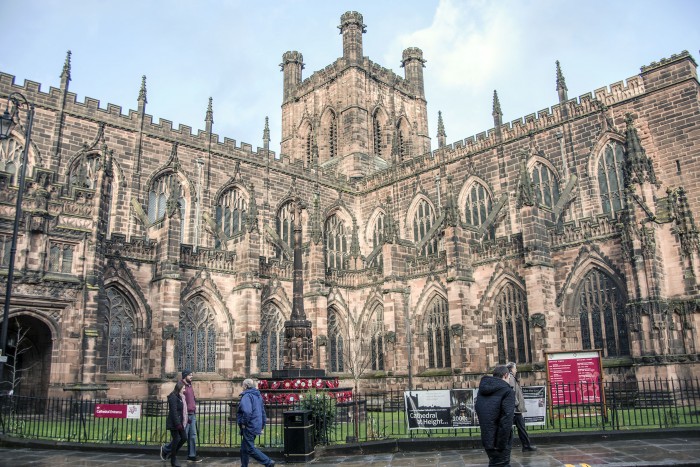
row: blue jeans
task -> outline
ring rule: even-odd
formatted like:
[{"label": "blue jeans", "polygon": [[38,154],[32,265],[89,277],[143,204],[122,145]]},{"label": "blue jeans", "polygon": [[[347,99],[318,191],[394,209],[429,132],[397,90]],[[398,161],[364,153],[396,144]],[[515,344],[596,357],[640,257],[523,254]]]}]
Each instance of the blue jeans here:
[{"label": "blue jeans", "polygon": [[[188,424],[185,430],[187,436],[188,450],[188,458],[196,458],[196,440],[197,436],[196,419],[195,414],[188,414]],[[165,455],[170,455],[172,448],[172,442],[165,445],[163,450]]]},{"label": "blue jeans", "polygon": [[251,457],[267,467],[272,464],[271,459],[259,450],[255,445],[255,436],[251,431],[246,428],[243,428],[241,434],[241,447],[240,451],[241,467],[248,467],[249,459]]}]

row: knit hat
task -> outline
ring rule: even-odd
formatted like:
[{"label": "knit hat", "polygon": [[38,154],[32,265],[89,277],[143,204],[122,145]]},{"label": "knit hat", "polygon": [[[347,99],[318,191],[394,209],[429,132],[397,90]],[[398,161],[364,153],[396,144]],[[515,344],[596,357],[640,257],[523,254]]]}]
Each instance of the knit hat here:
[{"label": "knit hat", "polygon": [[189,375],[193,373],[191,370],[187,369],[186,369],[182,371],[182,379],[184,379]]}]

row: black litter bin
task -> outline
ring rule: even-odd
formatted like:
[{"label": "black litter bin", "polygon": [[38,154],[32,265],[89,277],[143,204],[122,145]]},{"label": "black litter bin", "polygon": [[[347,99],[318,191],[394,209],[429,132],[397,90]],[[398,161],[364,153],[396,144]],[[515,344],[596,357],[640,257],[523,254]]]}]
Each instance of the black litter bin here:
[{"label": "black litter bin", "polygon": [[313,424],[311,420],[311,411],[307,410],[292,410],[283,413],[284,419],[284,454],[285,462],[290,463],[300,463],[312,461],[315,455],[314,444]]}]

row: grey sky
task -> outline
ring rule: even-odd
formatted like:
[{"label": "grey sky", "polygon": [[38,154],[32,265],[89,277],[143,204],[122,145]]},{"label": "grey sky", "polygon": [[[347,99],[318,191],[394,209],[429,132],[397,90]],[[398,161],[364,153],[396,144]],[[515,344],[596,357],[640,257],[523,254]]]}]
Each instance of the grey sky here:
[{"label": "grey sky", "polygon": [[59,77],[67,51],[72,50],[72,80],[69,86],[81,102],[87,97],[99,99],[102,108],[115,103],[126,113],[135,107],[142,75],[147,75],[148,102],[147,111],[155,120],[165,119],[191,126],[194,133],[203,128],[208,98],[213,97],[214,133],[260,147],[265,116],[270,116],[271,148],[279,153],[282,87],[281,56],[287,50],[300,50],[305,62],[304,79],[342,55],[342,41],[337,28],[341,14],[351,9],[362,13],[368,30],[364,37],[364,55],[403,76],[400,62],[402,50],[412,45],[422,49],[426,60],[425,81],[431,142],[436,148],[437,112],[442,110],[449,143],[492,128],[492,90],[498,90],[505,121],[511,121],[555,104],[555,60],[560,60],[571,98],[638,74],[639,67],[687,49],[698,60],[700,1],[530,0],[472,1],[447,0],[357,1],[304,0],[268,1],[0,0],[3,37],[10,42],[0,50],[0,71],[13,75],[19,85],[26,79],[41,83],[43,92],[60,84]]}]

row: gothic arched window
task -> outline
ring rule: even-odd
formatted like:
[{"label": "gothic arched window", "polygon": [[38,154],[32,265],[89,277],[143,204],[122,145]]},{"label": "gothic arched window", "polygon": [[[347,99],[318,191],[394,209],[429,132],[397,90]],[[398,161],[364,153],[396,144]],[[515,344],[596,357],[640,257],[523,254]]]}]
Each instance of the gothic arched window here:
[{"label": "gothic arched window", "polygon": [[338,154],[338,130],[337,119],[335,113],[331,112],[328,130],[329,157],[332,158],[336,157]]},{"label": "gothic arched window", "polygon": [[372,119],[373,142],[374,152],[377,156],[382,156],[382,122],[380,118],[380,112],[378,108],[373,114]]},{"label": "gothic arched window", "polygon": [[[294,210],[293,203],[290,202],[283,205],[279,210],[276,219],[276,232],[280,239],[288,245],[292,250],[294,247],[294,234],[293,230]],[[283,254],[281,248],[275,247],[276,254],[277,258],[282,258]]]},{"label": "gothic arched window", "polygon": [[216,208],[216,223],[222,230],[227,237],[232,237],[241,232],[242,232],[247,219],[247,212],[248,202],[240,188],[234,186],[221,195],[217,203]]},{"label": "gothic arched window", "polygon": [[429,368],[449,368],[451,365],[451,359],[449,329],[449,315],[447,302],[442,296],[437,296],[433,298],[428,306],[426,322],[428,365]]},{"label": "gothic arched window", "polygon": [[504,286],[495,299],[496,325],[496,335],[498,343],[498,362],[504,364],[510,361],[521,363],[530,362],[532,358],[528,310],[526,296],[523,290],[510,282]]},{"label": "gothic arched window", "polygon": [[184,237],[184,227],[186,224],[186,201],[183,195],[183,191],[179,180],[175,173],[168,173],[161,176],[154,181],[149,191],[148,210],[148,218],[151,223],[159,221],[164,218],[168,199],[172,196],[177,197],[180,209],[181,221],[182,228],[181,241]]},{"label": "gothic arched window", "polygon": [[[378,246],[383,245],[384,241],[385,217],[385,212],[379,212],[375,219],[372,234],[372,244],[373,250]],[[380,252],[375,258],[371,266],[377,267],[383,265],[382,253]]]},{"label": "gothic arched window", "polygon": [[554,174],[547,165],[537,161],[532,170],[532,181],[534,185],[537,203],[552,209],[558,201],[560,195],[558,182]]},{"label": "gothic arched window", "polygon": [[594,267],[584,278],[578,289],[577,295],[579,317],[581,329],[581,349],[603,349],[605,357],[630,355],[627,323],[625,313],[625,301],[622,293],[613,280],[604,271]]},{"label": "gothic arched window", "polygon": [[377,304],[374,309],[371,318],[369,333],[370,333],[371,359],[371,366],[372,370],[384,370],[384,324],[383,307],[381,304]]},{"label": "gothic arched window", "polygon": [[[11,176],[10,184],[14,185],[18,184],[19,169],[21,166],[21,160],[24,147],[18,141],[13,138],[9,138],[0,141],[0,171],[8,172]],[[27,174],[30,174],[27,169]]]},{"label": "gothic arched window", "polygon": [[178,368],[187,368],[195,372],[216,372],[216,337],[215,316],[208,303],[200,296],[195,296],[182,307],[179,316],[179,334],[176,351]]},{"label": "gothic arched window", "polygon": [[125,297],[115,287],[108,287],[105,292],[107,299],[107,370],[109,373],[122,372],[131,372],[133,368],[132,347],[135,334],[135,316],[133,308]]},{"label": "gothic arched window", "polygon": [[625,207],[624,188],[624,172],[625,154],[623,146],[617,142],[611,141],[605,147],[598,160],[597,173],[602,209],[605,214],[616,214]]},{"label": "gothic arched window", "polygon": [[329,308],[327,317],[328,331],[328,348],[329,368],[330,372],[344,372],[344,343],[343,336],[337,311],[333,308]]},{"label": "gothic arched window", "polygon": [[270,372],[274,370],[282,369],[284,364],[284,350],[285,346],[284,333],[284,322],[282,313],[276,305],[272,303],[268,303],[263,308],[261,315],[261,330],[259,351],[258,354],[258,364],[260,372]]},{"label": "gothic arched window", "polygon": [[86,188],[92,189],[96,188],[97,178],[100,161],[100,155],[96,153],[92,153],[81,156],[75,161],[70,169],[68,179],[71,187]]},{"label": "gothic arched window", "polygon": [[348,254],[348,240],[344,223],[342,219],[336,214],[332,214],[326,221],[324,231],[326,251],[326,267],[330,269],[346,269],[346,258]]},{"label": "gothic arched window", "polygon": [[[470,188],[466,197],[465,210],[466,223],[471,226],[478,227],[485,222],[492,209],[492,200],[486,187],[482,184],[478,182],[474,182]],[[491,240],[495,239],[495,225],[492,225],[485,234],[487,239]]]},{"label": "gothic arched window", "polygon": [[[432,205],[426,199],[421,199],[418,204],[412,221],[413,227],[413,234],[414,242],[420,242],[430,230],[436,221],[436,216]],[[438,240],[435,236],[427,242],[421,251],[421,256],[430,256],[438,254]]]},{"label": "gothic arched window", "polygon": [[399,162],[407,159],[410,155],[411,150],[410,145],[409,132],[405,121],[401,121],[397,127],[397,138]]}]

